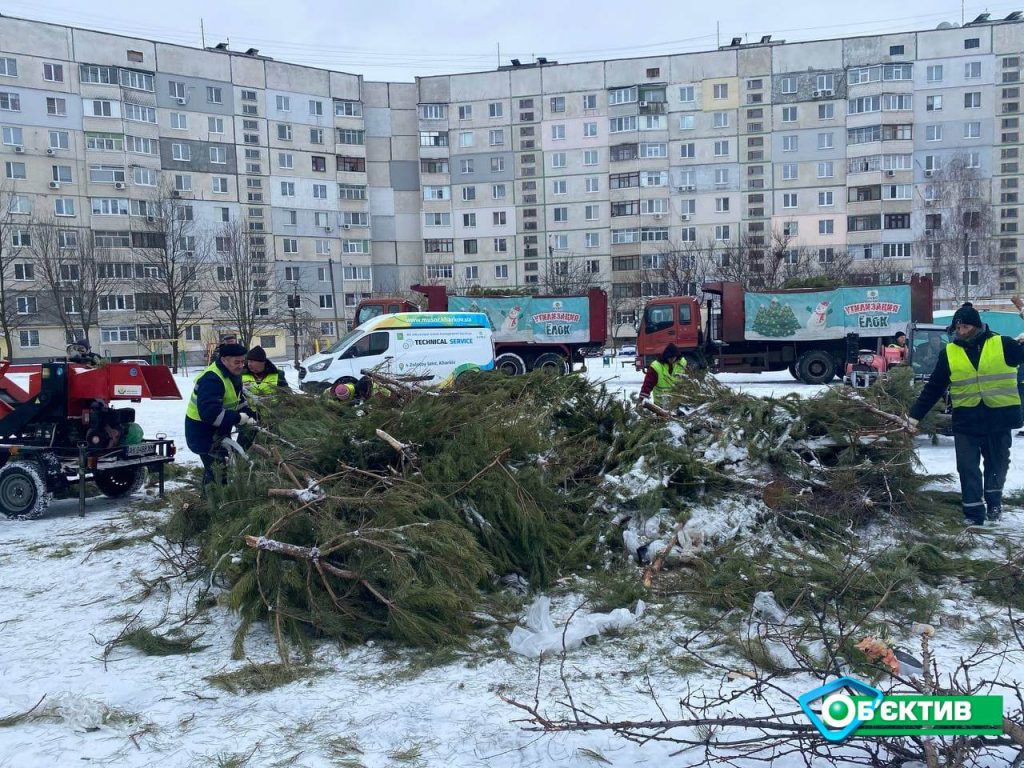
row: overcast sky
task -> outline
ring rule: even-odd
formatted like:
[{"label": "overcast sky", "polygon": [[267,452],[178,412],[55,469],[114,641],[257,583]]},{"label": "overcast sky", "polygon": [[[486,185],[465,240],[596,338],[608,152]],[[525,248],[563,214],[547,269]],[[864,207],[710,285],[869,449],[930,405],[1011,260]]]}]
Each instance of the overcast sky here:
[{"label": "overcast sky", "polygon": [[[861,0],[855,3],[832,0],[763,0],[759,2],[680,0],[640,3],[630,0],[336,0],[110,0],[86,5],[82,0],[0,0],[0,13],[196,46],[201,45],[200,22],[203,18],[207,46],[229,39],[232,49],[256,48],[273,58],[362,74],[369,80],[411,81],[415,76],[492,69],[498,62],[499,44],[502,64],[515,57],[528,62],[536,55],[563,62],[714,49],[717,22],[723,44],[739,35],[754,41],[766,34],[791,41],[932,28],[942,21],[960,22],[960,0]],[[986,11],[999,18],[1024,7],[1024,1],[986,4],[966,1],[963,6],[967,21]]]}]

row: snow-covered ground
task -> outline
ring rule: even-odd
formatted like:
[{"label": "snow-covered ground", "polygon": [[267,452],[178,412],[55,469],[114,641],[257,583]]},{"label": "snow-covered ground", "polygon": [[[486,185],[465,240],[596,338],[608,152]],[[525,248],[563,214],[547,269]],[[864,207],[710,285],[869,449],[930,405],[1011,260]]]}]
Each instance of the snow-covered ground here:
[{"label": "snow-covered ground", "polygon": [[[146,532],[142,497],[128,503],[90,498],[85,518],[78,518],[76,501],[56,501],[42,520],[0,522],[0,718],[27,709],[46,696],[39,710],[60,716],[0,728],[0,767],[28,768],[76,765],[129,766],[285,765],[300,766],[553,766],[595,765],[595,754],[615,766],[668,765],[672,745],[636,745],[603,733],[542,735],[524,730],[514,722],[522,714],[497,698],[501,694],[532,704],[536,692],[548,711],[564,716],[554,703],[565,698],[556,661],[545,662],[539,673],[536,661],[510,654],[500,639],[457,661],[416,673],[417,656],[371,645],[345,649],[326,644],[315,649],[314,676],[264,693],[230,694],[204,678],[243,666],[229,657],[237,618],[221,608],[207,612],[200,643],[208,648],[188,655],[148,656],[125,646],[116,648],[104,664],[103,649],[140,610],[140,621],[149,626],[183,608],[188,592],[182,585],[140,601],[134,598],[161,570],[152,544],[142,540],[120,548],[93,551],[97,544]],[[685,686],[719,688],[723,679],[681,675],[670,667],[672,627],[664,627],[656,616],[570,656],[568,672],[577,704],[611,719],[660,717],[654,703],[642,695],[649,685],[661,692],[669,711]],[[151,436],[161,431],[178,442],[180,462],[196,462],[183,443],[184,400],[138,404],[138,418]],[[799,384],[785,374],[721,376],[729,385],[757,395],[808,394],[819,389]],[[639,391],[642,377],[630,367],[602,368],[599,358],[586,375],[628,395]],[[944,438],[935,446],[920,437],[920,454],[928,472],[953,472],[952,441]],[[266,631],[257,627],[245,645],[249,661],[276,661],[275,645]],[[1015,440],[1009,489],[1024,488],[1024,438]],[[564,599],[555,610],[556,623],[574,607]],[[187,398],[193,378],[180,376],[179,387]],[[936,639],[940,657],[945,649],[941,635]]]}]

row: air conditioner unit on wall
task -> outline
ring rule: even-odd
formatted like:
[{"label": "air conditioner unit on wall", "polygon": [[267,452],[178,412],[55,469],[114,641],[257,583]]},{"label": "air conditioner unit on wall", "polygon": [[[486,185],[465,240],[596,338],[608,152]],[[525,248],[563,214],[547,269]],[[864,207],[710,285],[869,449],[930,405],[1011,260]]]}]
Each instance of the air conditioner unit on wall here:
[{"label": "air conditioner unit on wall", "polygon": [[176,100],[177,104],[182,105],[186,105],[187,101],[185,97],[178,97]]},{"label": "air conditioner unit on wall", "polygon": [[25,150],[24,146],[20,145],[16,145],[13,150],[17,153],[23,153],[26,151]]},{"label": "air conditioner unit on wall", "polygon": [[114,187],[114,188],[119,190],[123,190],[127,187],[126,186],[124,182],[115,182]]},{"label": "air conditioner unit on wall", "polygon": [[61,184],[57,181],[51,181],[48,186],[52,189],[59,189]]},{"label": "air conditioner unit on wall", "polygon": [[52,148],[47,148],[46,153],[48,155],[55,155],[56,149],[51,147]]},{"label": "air conditioner unit on wall", "polygon": [[887,170],[885,173],[886,177],[893,178],[895,175],[895,171],[893,170]]},{"label": "air conditioner unit on wall", "polygon": [[934,174],[934,170],[932,169],[926,169],[923,174],[927,177],[932,177]]}]

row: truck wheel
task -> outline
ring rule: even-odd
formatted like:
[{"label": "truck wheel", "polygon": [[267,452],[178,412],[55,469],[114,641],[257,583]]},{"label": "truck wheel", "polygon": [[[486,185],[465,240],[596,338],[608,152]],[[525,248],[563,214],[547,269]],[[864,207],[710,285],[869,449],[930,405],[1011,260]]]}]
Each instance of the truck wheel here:
[{"label": "truck wheel", "polygon": [[136,467],[128,467],[101,472],[94,475],[93,481],[102,494],[110,498],[120,498],[131,495],[143,487],[147,474],[145,467],[140,466]]},{"label": "truck wheel", "polygon": [[523,359],[519,355],[512,353],[501,353],[495,360],[495,369],[500,372],[506,375],[513,376],[524,375],[526,372],[526,365]]},{"label": "truck wheel", "polygon": [[831,354],[821,350],[813,350],[805,353],[798,359],[797,368],[799,380],[807,384],[826,384],[834,378],[837,365]]},{"label": "truck wheel", "polygon": [[787,369],[790,374],[795,380],[799,380],[797,369],[797,365],[795,362],[789,364]]},{"label": "truck wheel", "polygon": [[47,490],[44,476],[37,463],[29,461],[11,461],[0,468],[0,513],[10,518],[20,518],[31,519],[40,517],[46,510],[52,496]]},{"label": "truck wheel", "polygon": [[564,375],[568,373],[568,365],[566,359],[562,356],[556,353],[546,353],[541,355],[534,361],[533,370],[541,370],[558,375]]}]

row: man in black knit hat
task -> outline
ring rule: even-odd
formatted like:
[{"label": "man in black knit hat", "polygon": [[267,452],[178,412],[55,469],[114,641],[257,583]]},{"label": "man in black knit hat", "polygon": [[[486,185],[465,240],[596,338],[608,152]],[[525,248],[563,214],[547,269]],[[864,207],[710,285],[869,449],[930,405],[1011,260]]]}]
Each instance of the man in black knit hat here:
[{"label": "man in black knit hat", "polygon": [[[964,522],[969,525],[983,525],[986,519],[997,520],[1001,514],[1002,491],[1009,465],[1012,430],[1022,426],[1021,398],[1016,385],[1016,369],[1024,360],[1024,347],[1014,339],[996,334],[985,326],[978,311],[968,302],[955,312],[949,333],[955,337],[940,353],[930,378],[909,413],[913,430],[949,388],[953,408],[952,427],[954,435],[957,466],[961,487]],[[984,473],[980,467],[984,459]]]}]

